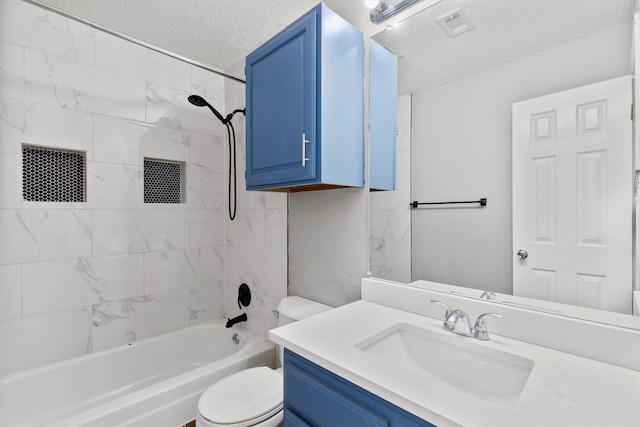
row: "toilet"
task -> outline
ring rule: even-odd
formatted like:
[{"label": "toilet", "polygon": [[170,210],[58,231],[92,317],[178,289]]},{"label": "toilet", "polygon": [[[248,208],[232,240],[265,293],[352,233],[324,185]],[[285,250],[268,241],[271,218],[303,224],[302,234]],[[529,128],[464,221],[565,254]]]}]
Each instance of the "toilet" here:
[{"label": "toilet", "polygon": [[[282,367],[275,370],[268,367],[263,366],[240,371],[223,378],[212,385],[203,393],[198,402],[196,420],[196,427],[273,427],[281,425],[283,417],[283,388]],[[296,296],[289,296],[280,301],[277,308],[278,314],[278,325],[282,326],[331,309],[332,307]],[[279,367],[283,358],[283,349],[279,347],[277,355],[277,363]]]}]

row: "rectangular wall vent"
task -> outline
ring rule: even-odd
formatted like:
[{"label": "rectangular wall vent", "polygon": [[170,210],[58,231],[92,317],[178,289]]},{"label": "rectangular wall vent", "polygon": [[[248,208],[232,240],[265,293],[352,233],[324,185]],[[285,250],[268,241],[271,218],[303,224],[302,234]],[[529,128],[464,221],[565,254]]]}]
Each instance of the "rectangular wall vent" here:
[{"label": "rectangular wall vent", "polygon": [[466,14],[462,8],[458,8],[436,19],[441,26],[447,33],[450,37],[455,37],[474,28],[474,26],[470,23]]},{"label": "rectangular wall vent", "polygon": [[144,203],[165,203],[178,204],[184,202],[184,178],[185,174],[184,169],[184,162],[156,159],[144,158]]},{"label": "rectangular wall vent", "polygon": [[86,153],[79,151],[23,145],[22,149],[23,165],[23,199],[27,201],[50,202],[86,202]]}]

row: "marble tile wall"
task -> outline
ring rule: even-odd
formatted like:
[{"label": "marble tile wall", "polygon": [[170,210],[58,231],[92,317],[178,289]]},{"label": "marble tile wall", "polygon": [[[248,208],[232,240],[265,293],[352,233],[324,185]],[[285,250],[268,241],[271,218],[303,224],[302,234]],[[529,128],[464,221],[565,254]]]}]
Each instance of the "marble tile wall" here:
[{"label": "marble tile wall", "polygon": [[401,96],[398,100],[398,125],[396,179],[396,190],[392,192],[374,192],[370,194],[369,230],[370,238],[369,259],[372,276],[404,283],[411,283],[411,211],[409,205],[411,197],[411,94]]},{"label": "marble tile wall", "polygon": [[[237,213],[234,221],[230,221],[225,210],[225,312],[231,317],[246,312],[248,317],[247,326],[254,333],[266,337],[268,330],[277,326],[277,319],[273,312],[277,307],[279,301],[287,295],[288,274],[287,269],[287,218],[288,196],[282,193],[246,191],[245,172],[245,117],[238,113],[233,120],[237,138]],[[232,111],[237,108],[245,108],[245,86],[227,79],[225,90],[227,111]],[[241,283],[247,283],[252,292],[252,301],[248,308],[239,309],[237,301],[238,287]],[[237,64],[228,71],[233,76],[244,77],[244,62]],[[225,195],[225,209],[227,205]]]},{"label": "marble tile wall", "polygon": [[[186,98],[191,92],[200,94],[221,111],[225,111],[225,87],[223,78],[16,0],[1,0],[0,5],[0,376],[13,372],[116,346],[225,316],[225,231],[225,128],[206,110],[189,105]],[[241,194],[237,221],[229,225],[226,239],[234,275],[226,282],[231,286],[245,279],[256,292],[256,306],[271,308],[286,291],[286,198]],[[22,144],[83,150],[87,160],[87,201],[83,203],[26,202],[22,200]],[[143,204],[143,157],[182,161],[186,168],[186,204]],[[236,90],[233,100],[244,105],[243,95]],[[256,319],[269,310],[256,308]]]}]

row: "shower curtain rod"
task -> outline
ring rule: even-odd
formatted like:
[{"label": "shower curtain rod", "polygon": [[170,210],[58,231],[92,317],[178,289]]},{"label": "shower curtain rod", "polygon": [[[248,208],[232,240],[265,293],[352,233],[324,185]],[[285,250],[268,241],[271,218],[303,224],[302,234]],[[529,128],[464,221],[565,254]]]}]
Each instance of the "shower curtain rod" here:
[{"label": "shower curtain rod", "polygon": [[106,33],[130,42],[154,51],[208,71],[237,82],[245,84],[244,80],[222,72],[204,64],[197,62],[163,49],[110,29],[107,28],[61,10],[47,5],[35,0],[21,0],[27,3],[54,13],[75,21],[89,26],[93,28]]}]

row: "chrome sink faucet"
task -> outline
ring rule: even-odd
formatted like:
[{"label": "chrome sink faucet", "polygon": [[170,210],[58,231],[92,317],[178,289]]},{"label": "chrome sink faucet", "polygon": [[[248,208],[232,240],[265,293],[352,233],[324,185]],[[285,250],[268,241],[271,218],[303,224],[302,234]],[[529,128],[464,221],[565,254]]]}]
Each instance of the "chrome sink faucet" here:
[{"label": "chrome sink faucet", "polygon": [[489,340],[489,335],[486,323],[486,317],[490,316],[503,318],[502,314],[488,312],[482,314],[477,318],[473,328],[471,326],[468,314],[462,310],[458,309],[452,310],[444,303],[436,300],[431,300],[431,303],[442,305],[446,310],[443,326],[444,330],[465,336],[481,340]]},{"label": "chrome sink faucet", "polygon": [[494,292],[490,291],[485,291],[481,294],[480,298],[482,299],[491,300],[495,299],[496,295]]}]

